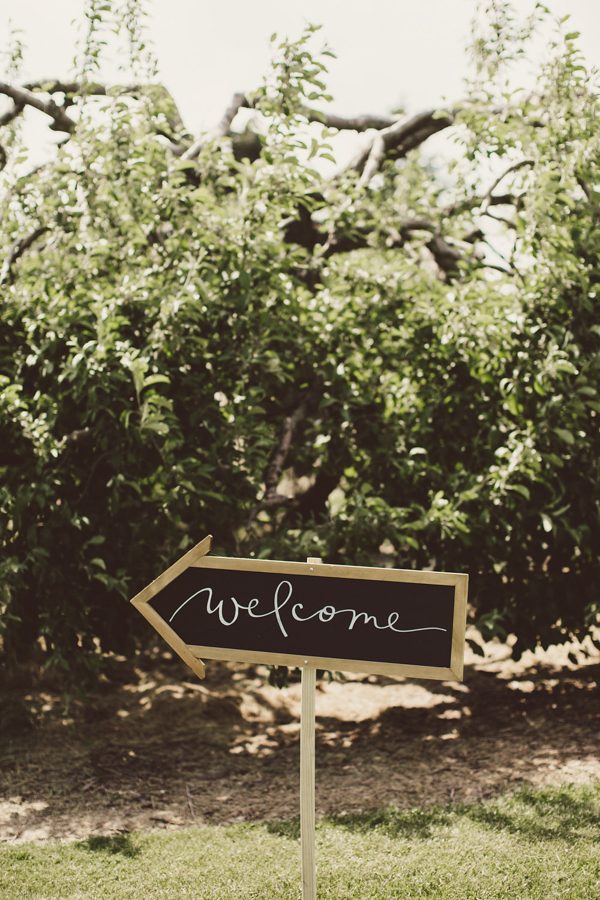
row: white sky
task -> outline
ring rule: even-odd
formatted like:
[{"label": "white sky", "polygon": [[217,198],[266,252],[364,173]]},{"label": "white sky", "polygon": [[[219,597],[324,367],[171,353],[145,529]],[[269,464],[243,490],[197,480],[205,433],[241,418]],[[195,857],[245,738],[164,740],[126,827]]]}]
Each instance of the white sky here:
[{"label": "white sky", "polygon": [[[151,6],[150,33],[159,60],[162,77],[178,103],[188,128],[194,133],[217,124],[234,92],[253,89],[259,82],[269,63],[269,37],[273,31],[296,38],[307,21],[323,24],[322,36],[339,57],[331,62],[330,91],[335,97],[332,109],[340,114],[388,112],[399,104],[411,111],[461,97],[463,80],[468,70],[468,59],[464,49],[477,0],[269,0],[154,0]],[[27,52],[23,79],[69,75],[76,31],[72,20],[81,19],[82,0],[0,0],[0,46],[6,46],[6,26],[9,20],[22,30]],[[600,65],[600,0],[547,0],[557,16],[571,13],[572,29],[582,31],[582,46],[590,62]],[[32,145],[41,142],[44,117],[32,110],[28,114],[27,135]],[[116,65],[106,67],[106,78],[118,81],[120,77]],[[518,8],[528,13],[534,0],[517,0]]]}]

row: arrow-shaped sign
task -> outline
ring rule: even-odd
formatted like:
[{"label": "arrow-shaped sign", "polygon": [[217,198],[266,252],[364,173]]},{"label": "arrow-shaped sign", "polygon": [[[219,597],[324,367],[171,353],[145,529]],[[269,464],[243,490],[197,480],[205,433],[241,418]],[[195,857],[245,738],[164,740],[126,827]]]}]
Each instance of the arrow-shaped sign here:
[{"label": "arrow-shaped sign", "polygon": [[204,676],[203,658],[209,658],[294,666],[313,666],[324,669],[440,679],[462,679],[468,577],[464,574],[234,558],[208,556],[212,540],[209,535],[131,600],[173,649],[200,678]]}]

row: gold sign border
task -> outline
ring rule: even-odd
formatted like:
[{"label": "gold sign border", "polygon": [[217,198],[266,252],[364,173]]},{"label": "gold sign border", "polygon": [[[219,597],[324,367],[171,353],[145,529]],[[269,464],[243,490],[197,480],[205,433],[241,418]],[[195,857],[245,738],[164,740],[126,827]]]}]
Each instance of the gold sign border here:
[{"label": "gold sign border", "polygon": [[[441,680],[462,680],[467,604],[468,574],[407,570],[378,567],[353,566],[207,556],[213,543],[210,534],[191,549],[133,598],[131,602],[200,679],[205,673],[203,658],[278,665],[301,666],[309,665],[324,670],[359,672]],[[438,667],[310,656],[293,654],[231,649],[186,644],[148,602],[180,574],[189,567],[236,571],[269,572],[280,574],[387,581],[407,583],[447,585],[454,588],[454,611],[450,667]]]}]

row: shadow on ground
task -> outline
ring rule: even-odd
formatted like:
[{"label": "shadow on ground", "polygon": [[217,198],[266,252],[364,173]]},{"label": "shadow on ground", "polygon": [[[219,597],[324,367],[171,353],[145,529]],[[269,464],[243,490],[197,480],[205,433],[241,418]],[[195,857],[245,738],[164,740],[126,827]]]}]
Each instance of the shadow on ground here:
[{"label": "shadow on ground", "polygon": [[105,854],[109,856],[114,855],[119,855],[129,858],[138,857],[142,850],[132,841],[131,835],[126,834],[106,835],[95,835],[91,836],[84,841],[78,842],[77,846],[82,849],[97,853]]},{"label": "shadow on ground", "polygon": [[[122,833],[135,828],[157,828],[204,822],[265,821],[273,828],[293,829],[298,800],[298,727],[300,685],[281,691],[267,685],[263,669],[209,662],[206,682],[196,682],[176,661],[138,659],[136,667],[115,659],[108,676],[91,698],[72,700],[67,711],[60,696],[43,690],[27,694],[27,719],[34,728],[15,728],[0,750],[0,837],[10,841],[54,837],[88,838],[90,851],[126,854],[136,852]],[[471,804],[486,826],[518,829],[539,827],[544,837],[544,801],[522,794],[522,816],[477,806],[478,801],[532,785],[584,783],[600,778],[597,749],[600,744],[600,664],[568,669],[539,664],[525,670],[485,665],[468,669],[465,682],[419,682],[369,677],[319,686],[317,701],[317,812],[349,827],[376,827],[424,838],[444,814],[437,808],[448,803]],[[587,814],[566,804],[559,817],[567,831]],[[527,803],[539,805],[531,816]]]},{"label": "shadow on ground", "polygon": [[[408,840],[429,840],[438,828],[456,826],[460,821],[467,819],[498,833],[518,835],[529,841],[571,841],[595,843],[600,839],[600,785],[596,784],[582,794],[573,795],[572,788],[537,790],[526,788],[504,797],[473,804],[454,803],[444,807],[432,806],[408,810],[388,808],[349,814],[324,816],[321,822],[355,833],[379,832],[391,838],[402,838]],[[291,819],[268,822],[266,826],[269,833],[296,841],[300,836],[299,816]]]}]

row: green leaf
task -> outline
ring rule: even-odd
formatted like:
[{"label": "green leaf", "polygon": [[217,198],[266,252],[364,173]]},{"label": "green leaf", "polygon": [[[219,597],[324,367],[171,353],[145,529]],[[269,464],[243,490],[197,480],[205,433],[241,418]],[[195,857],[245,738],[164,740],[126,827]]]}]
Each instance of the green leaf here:
[{"label": "green leaf", "polygon": [[555,365],[556,371],[576,375],[578,374],[578,370],[572,363],[567,360],[558,360]]},{"label": "green leaf", "polygon": [[531,500],[531,495],[529,489],[525,485],[519,484],[507,484],[507,489],[518,493],[522,496],[527,500]]},{"label": "green leaf", "polygon": [[167,376],[162,374],[152,374],[144,379],[143,386],[148,387],[152,385],[161,383],[164,384],[169,384],[171,379]]},{"label": "green leaf", "polygon": [[568,430],[568,429],[556,427],[558,428],[554,428],[554,432],[561,440],[569,445],[574,445],[575,442],[575,438],[571,431]]},{"label": "green leaf", "polygon": [[544,531],[548,533],[553,531],[553,523],[551,518],[545,513],[541,513],[542,526]]}]

